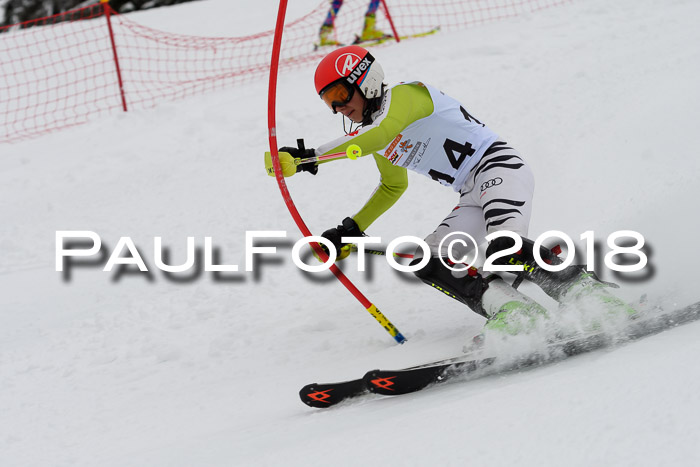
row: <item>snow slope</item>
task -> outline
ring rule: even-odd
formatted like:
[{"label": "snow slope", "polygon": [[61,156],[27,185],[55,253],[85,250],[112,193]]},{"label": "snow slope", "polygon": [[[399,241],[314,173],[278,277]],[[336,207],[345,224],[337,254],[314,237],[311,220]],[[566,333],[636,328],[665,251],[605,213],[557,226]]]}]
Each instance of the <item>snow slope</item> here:
[{"label": "snow slope", "polygon": [[[325,274],[318,278],[303,274],[290,262],[291,245],[300,237],[272,180],[263,173],[262,153],[266,148],[266,78],[255,83],[146,111],[118,115],[40,139],[0,147],[0,466],[382,465],[608,465],[691,466],[700,464],[699,436],[700,392],[698,322],[612,351],[602,351],[530,371],[440,387],[396,399],[366,400],[323,412],[301,405],[296,393],[303,384],[355,377],[372,368],[403,366],[455,354],[480,329],[483,319],[438,293],[390,269],[381,258],[369,258],[370,272],[361,275],[347,262],[348,275],[410,340],[398,347],[341,285]],[[631,301],[643,293],[666,307],[698,301],[694,280],[698,254],[693,244],[700,230],[695,177],[700,172],[698,83],[700,79],[700,5],[695,1],[590,0],[456,32],[374,49],[391,83],[419,79],[445,90],[525,154],[538,178],[530,236],[556,228],[575,238],[593,229],[604,253],[606,235],[625,228],[640,231],[650,246],[649,277],[617,276],[601,268],[603,278],[621,283],[620,295]],[[314,179],[304,173],[288,180],[289,190],[312,231],[321,232],[357,210],[378,181],[370,158],[325,165]],[[256,11],[242,13],[237,1],[208,0],[134,14],[134,19],[153,27],[190,34],[239,35],[226,29],[250,32],[272,28],[276,2],[260,0]],[[278,94],[278,140],[286,145],[303,136],[311,147],[341,133],[341,124],[314,95],[311,68],[280,75]],[[54,269],[56,230],[97,231],[110,254],[121,236],[131,236],[152,273],[105,273],[99,265],[73,267],[69,279]],[[389,240],[401,235],[426,236],[456,203],[454,192],[414,175],[408,192],[369,232]],[[186,236],[211,237],[223,263],[239,264],[241,271],[216,277],[208,271],[171,277],[154,268],[153,237],[161,235],[175,265],[184,262]],[[244,272],[246,230],[286,230],[289,236],[253,272]],[[316,0],[295,1],[290,16],[299,16],[317,4]],[[539,291],[525,283],[522,289],[551,306]]]}]

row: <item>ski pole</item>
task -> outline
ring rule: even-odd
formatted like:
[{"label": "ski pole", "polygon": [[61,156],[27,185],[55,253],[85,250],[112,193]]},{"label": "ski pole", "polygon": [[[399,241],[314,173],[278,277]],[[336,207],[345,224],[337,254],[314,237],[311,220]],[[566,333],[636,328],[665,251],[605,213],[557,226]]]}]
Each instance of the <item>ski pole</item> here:
[{"label": "ski pole", "polygon": [[[296,167],[300,165],[319,162],[324,162],[347,158],[354,160],[362,156],[362,150],[358,145],[354,144],[347,147],[346,152],[341,152],[305,158],[293,158],[289,152],[279,152],[278,156],[285,177],[289,177],[296,173]],[[267,151],[265,154],[265,164],[268,175],[275,176],[271,152]],[[302,145],[304,140],[299,140]]]},{"label": "ski pole", "polygon": [[[365,248],[363,253],[382,256],[386,256],[387,254],[385,250],[371,249]],[[414,258],[414,254],[409,254],[393,252],[393,256],[396,257],[410,259]],[[352,244],[350,250],[352,252],[358,252],[359,250],[356,244]]]},{"label": "ski pole", "polygon": [[345,152],[341,152],[319,156],[315,156],[307,158],[294,158],[294,164],[298,165],[317,162],[323,162],[345,158],[350,158],[348,159],[354,160],[362,156],[362,151],[360,147],[356,144],[352,144],[347,148]]}]

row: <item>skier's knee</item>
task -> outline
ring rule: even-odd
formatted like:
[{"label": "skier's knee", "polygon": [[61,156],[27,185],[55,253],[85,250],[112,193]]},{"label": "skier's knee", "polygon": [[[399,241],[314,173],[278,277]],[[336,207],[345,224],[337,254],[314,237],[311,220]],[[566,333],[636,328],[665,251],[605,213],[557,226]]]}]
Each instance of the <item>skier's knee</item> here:
[{"label": "skier's knee", "polygon": [[[514,247],[515,241],[509,237],[499,237],[490,243],[486,251],[487,259],[496,253],[498,257],[493,260],[493,264],[500,265],[510,265],[523,266],[523,273],[525,278],[536,284],[546,293],[553,298],[558,299],[565,289],[584,272],[580,265],[571,265],[560,271],[548,271],[540,267],[534,253],[535,249],[534,241],[522,237],[522,247],[517,251],[513,251],[506,254],[501,253]],[[541,261],[551,265],[558,265],[563,262],[554,251],[542,246],[539,249],[539,256]]]},{"label": "skier's knee", "polygon": [[[431,258],[423,267],[413,272],[415,276],[424,281],[433,273],[436,266],[433,261],[434,258]],[[414,258],[409,264],[409,266],[414,266],[418,264],[422,261],[422,258]]]}]

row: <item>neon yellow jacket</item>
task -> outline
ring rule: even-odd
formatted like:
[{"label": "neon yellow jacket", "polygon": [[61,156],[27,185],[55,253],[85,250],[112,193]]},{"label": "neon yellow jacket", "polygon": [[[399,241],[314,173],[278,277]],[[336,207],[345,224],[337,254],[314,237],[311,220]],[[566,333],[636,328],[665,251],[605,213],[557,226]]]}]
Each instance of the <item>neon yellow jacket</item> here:
[{"label": "neon yellow jacket", "polygon": [[380,183],[364,206],[352,217],[363,232],[381,215],[389,209],[404,193],[408,185],[407,170],[403,167],[395,166],[387,159],[375,152],[384,149],[404,129],[413,122],[432,114],[434,107],[429,91],[420,83],[398,84],[388,91],[380,109],[373,116],[373,124],[363,127],[357,132],[342,137],[320,146],[317,150],[317,155],[345,152],[349,145],[356,144],[362,148],[363,154],[373,154],[380,173]]}]

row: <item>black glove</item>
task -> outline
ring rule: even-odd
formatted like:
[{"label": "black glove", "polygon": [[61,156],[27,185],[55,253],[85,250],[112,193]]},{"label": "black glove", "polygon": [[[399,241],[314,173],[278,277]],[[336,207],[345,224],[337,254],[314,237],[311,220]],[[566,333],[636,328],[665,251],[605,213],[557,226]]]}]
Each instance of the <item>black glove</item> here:
[{"label": "black glove", "polygon": [[[300,158],[302,159],[316,156],[315,155],[315,149],[306,149],[304,145],[303,139],[297,139],[298,148],[292,147],[282,147],[277,150],[281,152],[286,152],[290,154],[293,158]],[[300,164],[296,166],[296,172],[306,171],[312,173],[310,174],[316,175],[318,171],[318,166],[314,163],[308,163],[306,164]]]},{"label": "black glove", "polygon": [[[340,259],[344,258],[347,254],[341,256],[341,248],[348,244],[340,242],[342,237],[358,237],[365,236],[364,232],[361,231],[355,221],[351,217],[347,217],[341,222],[343,223],[335,228],[328,229],[321,235],[330,241],[335,247]],[[328,255],[328,250],[325,245],[321,244],[321,246]]]}]

